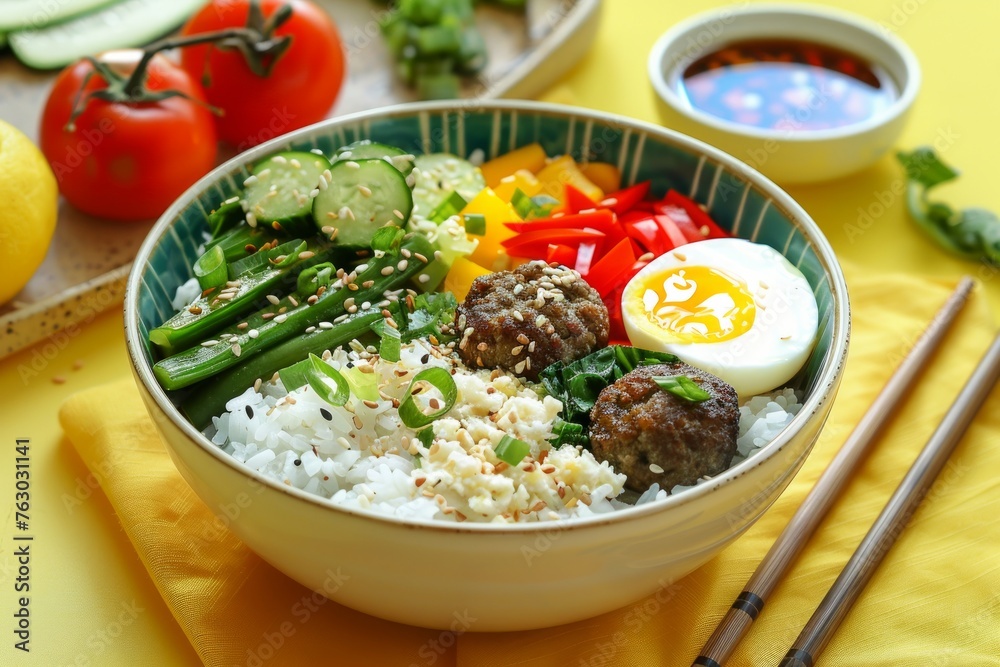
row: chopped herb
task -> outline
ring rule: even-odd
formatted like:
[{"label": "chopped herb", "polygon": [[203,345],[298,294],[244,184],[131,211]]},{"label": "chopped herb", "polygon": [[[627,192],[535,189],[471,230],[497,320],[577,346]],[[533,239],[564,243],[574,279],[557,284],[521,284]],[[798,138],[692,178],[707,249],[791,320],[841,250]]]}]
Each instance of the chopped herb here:
[{"label": "chopped herb", "polygon": [[[406,396],[398,407],[398,413],[402,422],[409,428],[420,428],[428,425],[451,410],[457,398],[457,387],[454,380],[448,370],[440,367],[433,367],[421,371],[414,376],[406,392]],[[413,391],[421,381],[432,385],[443,395],[444,405],[437,410],[425,414],[418,406],[414,398]]]},{"label": "chopped herb", "polygon": [[652,380],[663,390],[676,396],[684,400],[695,403],[705,401],[711,398],[711,394],[700,386],[690,378],[684,375],[676,375],[674,376],[652,376]]},{"label": "chopped herb", "polygon": [[506,433],[501,439],[494,449],[496,456],[501,460],[513,466],[518,465],[530,452],[530,445]]}]

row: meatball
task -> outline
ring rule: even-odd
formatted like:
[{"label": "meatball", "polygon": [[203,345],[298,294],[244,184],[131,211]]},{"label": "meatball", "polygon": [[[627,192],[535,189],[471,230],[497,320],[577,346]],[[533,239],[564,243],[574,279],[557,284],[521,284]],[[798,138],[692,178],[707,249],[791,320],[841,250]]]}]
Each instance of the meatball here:
[{"label": "meatball", "polygon": [[[635,491],[644,492],[655,482],[668,491],[675,485],[690,485],[703,476],[712,476],[728,468],[736,451],[740,416],[737,393],[731,386],[713,375],[680,362],[638,367],[602,390],[591,412],[590,441],[595,458],[609,462],[618,471],[627,475],[627,486]],[[712,397],[702,402],[690,402],[660,388],[651,378],[666,375],[685,375],[697,383]]]},{"label": "meatball", "polygon": [[574,271],[563,266],[537,261],[522,265],[511,271],[501,271],[475,279],[467,296],[456,312],[458,330],[463,333],[458,348],[462,360],[472,368],[501,368],[535,382],[543,368],[554,362],[575,360],[607,344],[610,325],[608,311],[599,294]]}]

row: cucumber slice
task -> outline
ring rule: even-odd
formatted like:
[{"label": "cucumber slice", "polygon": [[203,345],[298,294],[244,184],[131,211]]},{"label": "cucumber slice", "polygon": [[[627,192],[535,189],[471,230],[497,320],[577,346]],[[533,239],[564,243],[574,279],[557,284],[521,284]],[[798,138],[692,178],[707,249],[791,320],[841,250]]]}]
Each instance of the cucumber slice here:
[{"label": "cucumber slice", "polygon": [[254,165],[251,169],[252,176],[244,182],[245,188],[244,196],[247,204],[247,213],[252,215],[257,223],[272,224],[277,222],[280,227],[285,227],[298,221],[309,221],[312,213],[313,199],[331,164],[324,156],[306,151],[289,151],[274,155]]},{"label": "cucumber slice", "polygon": [[325,189],[321,189],[314,199],[312,214],[317,227],[327,234],[335,233],[334,242],[350,245],[369,245],[377,229],[387,225],[401,226],[407,221],[413,207],[411,191],[402,173],[381,157],[358,160],[343,160],[334,163],[330,169],[331,176]]},{"label": "cucumber slice", "polygon": [[385,159],[407,176],[411,173],[414,167],[415,156],[397,147],[368,140],[361,140],[338,149],[335,161],[350,159],[354,161],[375,158]]},{"label": "cucumber slice", "polygon": [[90,12],[121,0],[60,0],[53,2],[40,2],[36,0],[5,0],[2,4],[2,13],[0,13],[0,31],[5,32],[27,29],[38,29],[71,17]]},{"label": "cucumber slice", "polygon": [[18,59],[27,66],[38,69],[49,69],[62,67],[84,56],[105,51],[142,45],[176,29],[196,10],[205,4],[205,0],[173,0],[169,2],[151,2],[147,0],[125,0],[99,10],[47,27],[10,33],[9,38],[11,48]]},{"label": "cucumber slice", "polygon": [[467,161],[452,154],[438,153],[417,156],[414,163],[415,182],[413,188],[414,216],[426,220],[439,204],[450,196],[452,192],[457,192],[465,201],[470,201],[486,187],[485,181],[479,168]]}]

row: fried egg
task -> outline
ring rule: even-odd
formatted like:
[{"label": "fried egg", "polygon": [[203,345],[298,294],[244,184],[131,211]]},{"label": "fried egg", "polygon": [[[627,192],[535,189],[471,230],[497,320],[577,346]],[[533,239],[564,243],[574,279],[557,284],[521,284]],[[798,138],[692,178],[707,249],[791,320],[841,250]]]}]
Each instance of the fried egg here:
[{"label": "fried egg", "polygon": [[811,287],[801,272],[772,247],[732,237],[707,240],[681,246],[651,261],[630,280],[622,294],[622,318],[629,339],[633,346],[672,353],[685,362],[709,372],[729,383],[743,399],[781,387],[802,368],[813,346],[818,324],[818,309]]}]

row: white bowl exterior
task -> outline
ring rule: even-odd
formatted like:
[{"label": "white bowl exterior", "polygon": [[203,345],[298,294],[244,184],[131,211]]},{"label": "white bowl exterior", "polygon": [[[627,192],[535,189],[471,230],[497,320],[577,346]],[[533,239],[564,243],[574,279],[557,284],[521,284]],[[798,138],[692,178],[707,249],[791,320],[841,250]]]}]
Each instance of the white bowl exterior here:
[{"label": "white bowl exterior", "polygon": [[[846,287],[832,251],[809,216],[783,192],[732,158],[684,137],[671,136],[673,141],[697,150],[761,188],[811,235],[837,298],[831,315],[837,323],[830,349],[831,365],[820,372],[821,381],[796,419],[798,430],[784,432],[767,450],[713,480],[667,500],[590,520],[510,526],[408,522],[327,504],[322,499],[279,484],[241,466],[184,420],[158,385],[143,354],[136,321],[141,274],[156,235],[165,232],[167,221],[228,165],[204,177],[164,214],[140,251],[126,292],[126,337],[139,391],[168,451],[185,480],[220,520],[255,552],[292,579],[347,606],[389,620],[438,629],[453,629],[457,619],[476,619],[467,629],[478,631],[510,631],[551,626],[595,616],[664,590],[705,562],[738,537],[777,499],[808,455],[828,415],[841,378],[849,328]],[[561,107],[527,102],[502,102],[491,107],[559,112]],[[665,130],[615,117],[611,121],[652,133],[671,134]],[[252,160],[272,149],[266,143],[245,159]],[[409,105],[438,111],[445,104]],[[305,128],[296,134],[307,135],[315,129]],[[595,113],[571,110],[578,116]]]},{"label": "white bowl exterior", "polygon": [[[842,177],[872,164],[890,149],[901,133],[919,88],[921,75],[918,60],[900,39],[857,17],[823,8],[782,5],[754,5],[746,8],[707,12],[679,24],[663,35],[652,50],[649,61],[649,77],[658,95],[658,107],[667,127],[688,134],[720,148],[781,184],[806,183]],[[845,49],[883,68],[898,87],[899,97],[889,110],[863,122],[824,131],[764,130],[722,120],[694,108],[677,93],[679,79],[685,66],[723,44],[752,38],[783,38],[821,43]]]},{"label": "white bowl exterior", "polygon": [[183,478],[226,526],[263,559],[304,586],[346,606],[387,620],[444,630],[465,622],[472,631],[514,631],[560,625],[608,612],[650,595],[673,595],[673,584],[713,557],[750,527],[779,496],[806,458],[825,421],[832,401],[822,403],[818,414],[785,447],[746,474],[696,499],[665,511],[638,513],[626,520],[606,521],[599,529],[577,524],[534,525],[532,530],[488,530],[469,532],[444,523],[440,527],[414,526],[355,513],[335,512],[291,489],[283,493],[219,460],[163,414],[137,373],[138,387],[167,449]]}]

